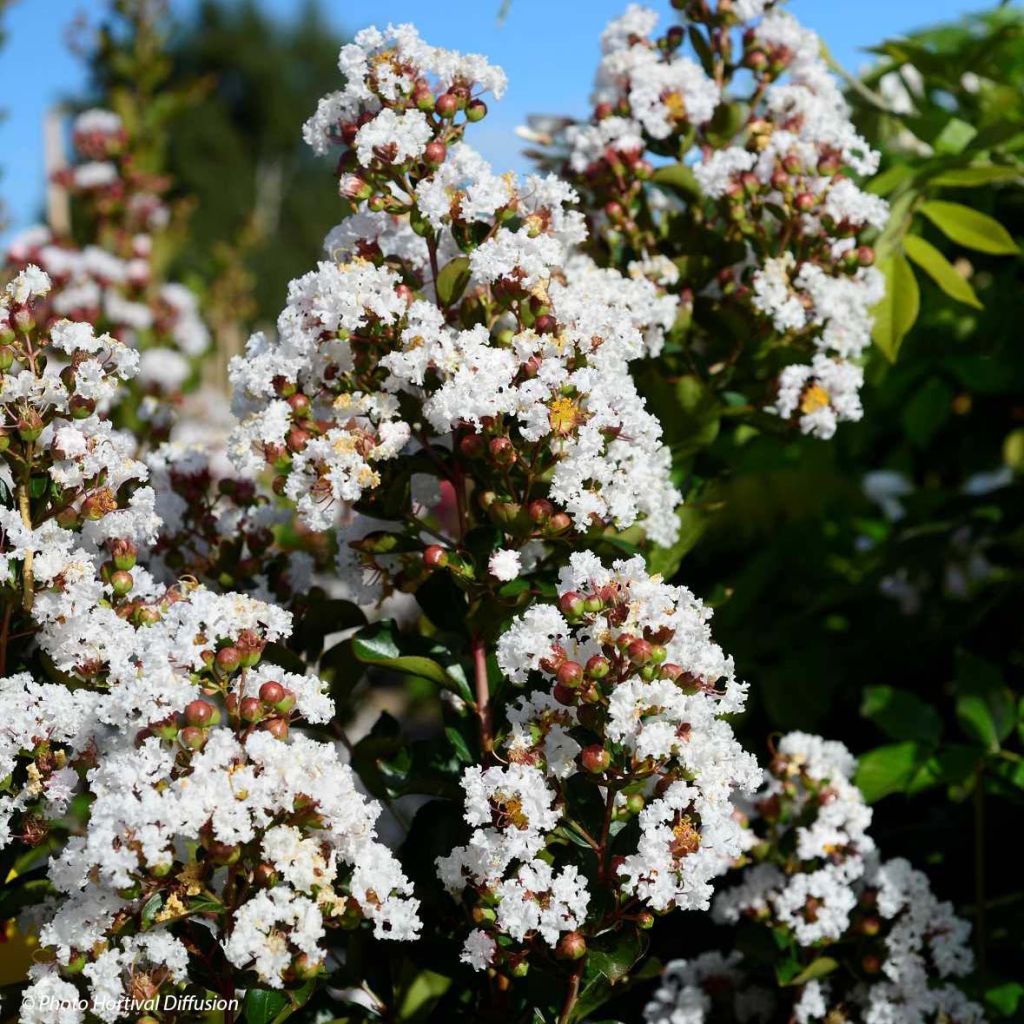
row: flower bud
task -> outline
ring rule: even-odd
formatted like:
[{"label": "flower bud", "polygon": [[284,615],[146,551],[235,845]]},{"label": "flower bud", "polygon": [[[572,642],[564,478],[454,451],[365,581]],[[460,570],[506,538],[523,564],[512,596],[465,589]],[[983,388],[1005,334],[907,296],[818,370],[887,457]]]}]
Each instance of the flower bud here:
[{"label": "flower bud", "polygon": [[277,883],[279,875],[273,865],[265,862],[257,865],[253,872],[253,883],[258,886],[264,888],[271,888]]},{"label": "flower bud", "polygon": [[560,704],[571,707],[575,705],[577,700],[577,694],[574,690],[556,683],[552,691],[553,698]]},{"label": "flower bud", "polygon": [[559,597],[559,607],[562,613],[568,618],[572,619],[581,617],[584,613],[585,609],[585,600],[582,594],[575,591],[568,591]]},{"label": "flower bud", "polygon": [[278,717],[267,720],[261,727],[277,739],[282,740],[286,739],[289,733],[289,727],[287,719]]},{"label": "flower bud", "polygon": [[194,726],[188,726],[179,732],[178,736],[178,740],[182,747],[188,750],[197,751],[202,749],[206,742],[207,738],[207,734],[205,730]]},{"label": "flower bud", "polygon": [[634,793],[629,795],[626,801],[626,807],[630,814],[637,815],[642,811],[646,803],[644,796],[640,793]]},{"label": "flower bud", "polygon": [[225,674],[230,674],[238,670],[241,664],[242,657],[240,651],[232,645],[230,645],[219,650],[215,657],[215,663],[218,670]]},{"label": "flower bud", "polygon": [[494,437],[490,443],[489,448],[490,455],[494,462],[500,466],[510,466],[516,462],[517,456],[514,445],[510,439],[504,436]]},{"label": "flower bud", "polygon": [[586,662],[586,675],[590,678],[596,680],[600,680],[605,678],[609,674],[611,666],[607,658],[600,655],[594,655]]},{"label": "flower bud", "polygon": [[447,120],[454,118],[459,108],[458,98],[449,91],[440,95],[435,102],[435,112],[441,117]]},{"label": "flower bud", "polygon": [[531,521],[538,525],[544,525],[550,518],[554,511],[554,507],[551,502],[545,499],[536,499],[527,506],[527,511]]},{"label": "flower bud", "polygon": [[114,594],[118,596],[124,596],[130,592],[134,586],[134,580],[130,572],[122,570],[117,570],[111,575],[110,584]]},{"label": "flower bud", "polygon": [[558,684],[571,689],[575,689],[579,687],[583,681],[584,673],[583,667],[577,662],[573,661],[564,661],[557,671],[556,676]]},{"label": "flower bud", "polygon": [[214,723],[215,707],[203,699],[198,699],[189,703],[184,710],[185,723],[189,726],[203,728]]},{"label": "flower bud", "polygon": [[137,556],[137,548],[130,540],[122,539],[116,539],[109,544],[113,563],[116,569],[128,571],[135,567]]},{"label": "flower bud", "polygon": [[574,931],[565,934],[561,937],[556,948],[556,955],[559,959],[568,960],[579,960],[586,954],[587,948],[585,937],[579,931]]},{"label": "flower bud", "polygon": [[487,107],[485,103],[478,99],[474,99],[466,106],[466,120],[473,123],[479,122],[487,115]]},{"label": "flower bud", "polygon": [[270,680],[263,683],[260,688],[259,693],[259,699],[266,705],[273,707],[277,705],[285,696],[285,689],[279,682]]},{"label": "flower bud", "polygon": [[263,715],[263,707],[262,703],[258,698],[252,697],[246,697],[240,702],[239,709],[239,713],[242,720],[251,723],[259,721]]},{"label": "flower bud", "polygon": [[653,659],[653,649],[651,643],[641,638],[632,641],[627,648],[627,655],[632,663],[643,666]]},{"label": "flower bud", "polygon": [[611,757],[608,751],[602,746],[598,744],[594,744],[583,749],[580,755],[581,764],[585,770],[594,774],[601,774],[607,770],[611,762]]},{"label": "flower bud", "polygon": [[449,556],[447,551],[439,545],[430,545],[423,551],[423,560],[425,565],[429,568],[443,568],[447,566],[449,561]]},{"label": "flower bud", "polygon": [[436,140],[427,144],[424,150],[424,160],[427,165],[433,167],[437,167],[444,163],[447,155],[447,147],[441,142]]},{"label": "flower bud", "polygon": [[570,517],[565,512],[558,512],[551,516],[546,526],[546,533],[550,536],[556,536],[567,531],[571,527],[572,523]]}]

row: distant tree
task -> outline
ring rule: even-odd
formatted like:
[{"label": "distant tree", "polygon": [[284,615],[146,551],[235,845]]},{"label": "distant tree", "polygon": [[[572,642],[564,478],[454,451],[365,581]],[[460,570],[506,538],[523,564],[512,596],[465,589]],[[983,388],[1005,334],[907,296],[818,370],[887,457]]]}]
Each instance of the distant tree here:
[{"label": "distant tree", "polygon": [[338,86],[337,55],[340,42],[315,0],[305,3],[292,19],[284,23],[267,14],[254,0],[202,0],[193,16],[177,29],[169,44],[173,81],[190,82],[204,78],[210,91],[203,101],[175,124],[169,140],[168,169],[181,192],[196,203],[189,236],[179,256],[187,271],[213,276],[218,253],[226,243],[240,247],[247,271],[261,283],[254,302],[256,320],[272,320],[280,306],[288,280],[306,269],[335,218],[334,186],[329,175],[314,161],[297,128],[297,117],[313,111],[320,96]]}]

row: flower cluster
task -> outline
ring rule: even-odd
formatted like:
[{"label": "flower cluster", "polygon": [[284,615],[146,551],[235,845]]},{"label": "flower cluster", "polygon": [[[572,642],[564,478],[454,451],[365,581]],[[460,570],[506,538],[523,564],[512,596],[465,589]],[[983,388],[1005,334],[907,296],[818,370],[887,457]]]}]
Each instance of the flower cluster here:
[{"label": "flower cluster", "polygon": [[[732,662],[710,638],[708,609],[689,592],[649,576],[640,557],[605,568],[595,556],[577,552],[560,574],[558,605],[535,604],[513,622],[497,643],[498,664],[511,682],[529,689],[506,709],[507,729],[500,747],[505,766],[466,769],[466,821],[475,828],[469,842],[438,862],[440,876],[454,894],[472,894],[474,920],[490,923],[469,937],[464,958],[478,967],[495,960],[498,946],[513,971],[522,946],[538,938],[557,948],[564,955],[582,955],[584,936],[629,922],[649,928],[653,912],[708,908],[714,879],[743,849],[743,833],[730,800],[736,791],[753,792],[761,778],[754,759],[741,748],[723,716],[743,709],[746,687],[735,679]],[[589,849],[586,875],[611,893],[611,907],[589,912],[587,881],[577,865],[556,859],[557,870],[540,856],[567,833]]]},{"label": "flower cluster", "polygon": [[[27,923],[52,956],[33,970],[25,1006],[44,1007],[47,994],[90,1001],[100,1017],[112,1021],[125,1012],[125,999],[197,982],[219,992],[225,978],[251,978],[268,987],[301,984],[322,972],[326,929],[371,923],[380,937],[411,938],[419,931],[418,904],[393,854],[375,838],[379,806],[362,798],[354,775],[335,749],[304,731],[333,718],[334,708],[320,679],[261,663],[264,648],[291,633],[291,615],[244,593],[216,594],[191,578],[159,580],[137,557],[158,543],[161,527],[147,465],[132,458],[133,443],[98,415],[138,366],[138,353],[86,323],[63,321],[41,331],[38,307],[50,288],[46,274],[32,266],[10,281],[0,302],[0,407],[4,412],[0,469],[10,503],[0,507],[0,565],[7,595],[3,617],[4,658],[34,667],[0,678],[0,848],[41,855],[55,898],[31,911]],[[170,529],[185,530],[184,496],[166,488],[175,460],[165,448],[150,458],[162,506],[180,518]]]},{"label": "flower cluster", "polygon": [[[409,939],[418,931],[417,904],[394,856],[376,840],[374,824],[379,808],[359,795],[353,775],[332,746],[292,731],[299,722],[324,723],[334,712],[316,677],[299,676],[260,662],[263,646],[289,632],[289,615],[238,593],[219,596],[191,584],[172,589],[155,587],[113,616],[99,608],[68,615],[94,631],[103,617],[108,631],[94,642],[83,665],[84,643],[76,642],[78,657],[60,666],[83,681],[78,691],[16,675],[1,682],[5,771],[25,770],[31,783],[21,793],[50,817],[60,814],[80,782],[90,798],[86,832],[69,838],[49,865],[49,877],[59,895],[39,931],[40,942],[54,952],[55,964],[36,970],[36,985],[58,970],[66,980],[84,977],[91,999],[102,1004],[141,965],[134,957],[140,944],[147,950],[151,987],[182,981],[187,947],[195,925],[212,929],[226,962],[272,988],[313,978],[322,968],[324,930],[371,921],[378,935]],[[19,820],[20,838],[37,843],[38,816],[25,807]],[[49,630],[40,641],[60,657],[56,630]]]},{"label": "flower cluster", "polygon": [[109,335],[96,335],[90,324],[60,320],[45,333],[38,328],[39,309],[51,287],[48,276],[32,265],[10,280],[0,300],[0,476],[12,503],[0,509],[0,569],[7,584],[21,591],[24,611],[32,610],[38,591],[47,591],[55,585],[74,590],[85,573],[79,546],[91,551],[149,537],[155,526],[153,490],[139,486],[147,477],[146,467],[133,458],[133,439],[115,430],[101,415],[124,383],[137,373],[139,355]]},{"label": "flower cluster", "polygon": [[[839,421],[860,419],[862,374],[857,361],[871,341],[872,309],[884,296],[884,281],[864,236],[885,226],[888,204],[858,187],[849,175],[872,175],[879,159],[849,122],[849,109],[821,54],[819,38],[774,4],[682,4],[688,24],[655,37],[657,14],[634,4],[606,29],[589,123],[561,122],[530,135],[549,145],[539,156],[544,163],[562,160],[562,174],[584,194],[600,261],[650,278],[678,301],[687,319],[716,311],[715,325],[740,310],[752,320],[748,337],[737,337],[733,350],[695,334],[697,322],[688,325],[698,353],[711,354],[707,372],[714,377],[746,358],[755,377],[773,369],[778,374],[777,395],[766,406],[782,418],[798,420],[802,432],[831,438]],[[780,368],[774,350],[813,358]],[[648,154],[673,157],[680,163],[655,170]],[[701,65],[681,54],[689,38]]]},{"label": "flower cluster", "polygon": [[[648,1022],[774,1020],[779,1013],[799,1023],[863,1020],[864,1024],[951,1022],[973,1024],[984,1020],[981,1008],[968,1000],[954,982],[973,968],[968,925],[954,915],[952,906],[935,898],[926,877],[903,859],[881,860],[867,831],[872,814],[850,780],[855,761],[843,745],[798,732],[782,738],[772,760],[766,785],[752,804],[748,850],[737,866],[738,884],[718,890],[712,905],[717,921],[773,930],[779,963],[761,963],[754,956],[706,954],[693,961],[671,964],[646,1014]],[[792,984],[776,992],[770,972],[773,968]]]},{"label": "flower cluster", "polygon": [[95,108],[77,116],[72,135],[78,153],[87,160],[58,175],[58,183],[69,190],[83,209],[83,219],[92,226],[94,242],[80,247],[72,237],[57,236],[46,226],[31,227],[17,236],[6,249],[6,269],[16,271],[35,264],[49,275],[53,287],[38,314],[42,323],[51,324],[63,319],[88,322],[142,353],[135,385],[146,399],[140,410],[158,436],[168,430],[166,399],[176,397],[192,378],[197,359],[209,349],[210,338],[193,293],[183,285],[163,280],[158,233],[167,226],[169,213],[160,196],[167,182],[140,170],[132,155],[131,141],[116,113]]},{"label": "flower cluster", "polygon": [[[669,545],[677,535],[679,495],[670,480],[670,454],[628,371],[630,362],[659,351],[676,309],[648,280],[600,268],[574,250],[586,235],[574,190],[556,177],[498,175],[462,140],[466,127],[486,114],[479,91],[501,92],[504,77],[480,59],[429,48],[409,26],[361,33],[340,55],[347,86],[324,100],[305,132],[314,148],[342,147],[340,187],[352,213],[325,241],[329,260],[292,282],[275,338],[257,333],[230,368],[238,425],[229,447],[239,472],[249,477],[271,467],[276,491],[293,503],[304,526],[317,531],[339,529],[339,571],[379,582],[378,593],[415,588],[427,572],[447,568],[462,586],[506,584],[543,558],[552,541],[640,525],[650,540]],[[443,522],[413,496],[401,498],[412,469],[456,498],[455,522]],[[471,553],[463,542],[478,524],[499,528],[488,551]]]}]

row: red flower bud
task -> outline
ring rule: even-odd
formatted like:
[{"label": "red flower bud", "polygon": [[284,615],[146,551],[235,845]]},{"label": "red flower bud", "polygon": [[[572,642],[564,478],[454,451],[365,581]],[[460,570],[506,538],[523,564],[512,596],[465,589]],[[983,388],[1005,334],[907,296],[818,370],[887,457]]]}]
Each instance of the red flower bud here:
[{"label": "red flower bud", "polygon": [[285,689],[278,681],[266,681],[261,686],[259,692],[259,698],[265,705],[274,706],[278,704],[285,696]]},{"label": "red flower bud", "polygon": [[184,717],[188,726],[197,727],[206,727],[212,723],[215,711],[214,706],[205,700],[197,699],[187,705],[184,712]]},{"label": "red flower bud", "polygon": [[587,948],[585,937],[578,931],[563,934],[556,948],[556,957],[565,960],[579,960],[586,954]]},{"label": "red flower bud", "polygon": [[566,661],[558,668],[556,676],[558,684],[571,689],[577,689],[583,681],[584,673],[583,667],[578,662],[572,661]]},{"label": "red flower bud", "polygon": [[448,552],[439,545],[430,545],[424,550],[423,557],[424,564],[430,568],[443,568],[448,564],[449,558]]},{"label": "red flower bud", "polygon": [[611,755],[602,745],[596,744],[584,748],[580,755],[581,764],[586,771],[596,774],[601,774],[607,770],[611,762]]}]

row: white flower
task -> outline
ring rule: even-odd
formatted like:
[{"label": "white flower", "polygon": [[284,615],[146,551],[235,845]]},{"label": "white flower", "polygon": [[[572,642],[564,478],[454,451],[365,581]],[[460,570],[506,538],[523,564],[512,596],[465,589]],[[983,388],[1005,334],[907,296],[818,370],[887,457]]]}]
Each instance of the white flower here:
[{"label": "white flower", "polygon": [[490,574],[500,581],[507,582],[518,577],[521,572],[521,559],[520,554],[517,550],[502,549],[493,553],[489,560],[488,567]]}]

